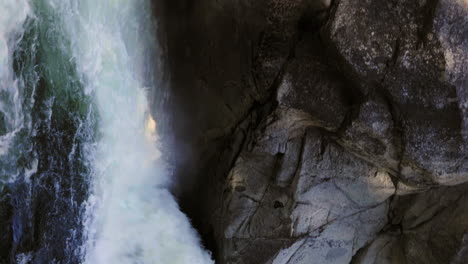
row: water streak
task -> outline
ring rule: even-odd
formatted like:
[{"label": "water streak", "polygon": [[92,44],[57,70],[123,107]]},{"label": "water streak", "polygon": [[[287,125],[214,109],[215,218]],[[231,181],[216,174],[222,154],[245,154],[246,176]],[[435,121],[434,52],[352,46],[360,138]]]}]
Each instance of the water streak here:
[{"label": "water streak", "polygon": [[[148,52],[155,46],[153,22],[150,11],[150,2],[145,0],[126,1],[122,0],[87,0],[77,1],[51,0],[47,3],[60,14],[64,22],[72,50],[73,58],[86,92],[94,97],[99,115],[99,139],[96,152],[93,158],[93,179],[90,197],[87,202],[87,216],[84,220],[87,242],[84,247],[84,262],[89,264],[179,263],[212,263],[209,254],[200,248],[199,239],[166,187],[170,181],[167,177],[162,164],[158,159],[153,129],[155,125],[150,117],[147,99],[147,91],[158,87],[147,86],[152,84],[145,73],[153,71],[155,66],[146,64]],[[159,58],[154,58],[154,64]]]},{"label": "water streak", "polygon": [[23,109],[25,93],[24,90],[23,80],[15,75],[13,64],[14,60],[14,53],[17,48],[24,32],[24,26],[25,22],[32,14],[28,0],[2,0],[0,3],[0,9],[2,13],[0,16],[0,191],[2,183],[14,181],[20,172],[16,170],[11,157],[6,157],[10,152],[14,144],[18,133],[26,126],[30,127],[30,123],[27,123]]}]

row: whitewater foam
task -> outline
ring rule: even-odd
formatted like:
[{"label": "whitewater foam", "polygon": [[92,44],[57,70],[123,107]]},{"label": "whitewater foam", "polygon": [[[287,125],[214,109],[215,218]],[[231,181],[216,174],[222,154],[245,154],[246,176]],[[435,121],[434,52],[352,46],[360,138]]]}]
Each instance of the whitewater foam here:
[{"label": "whitewater foam", "polygon": [[18,43],[19,36],[24,32],[23,25],[28,17],[32,14],[31,9],[27,0],[4,0],[0,2],[0,10],[2,10],[0,20],[0,92],[6,93],[0,99],[0,117],[3,117],[0,122],[3,122],[7,132],[0,136],[0,156],[7,154],[18,130],[23,126],[23,121],[22,100],[19,87],[20,81],[15,76],[13,69],[13,53]]},{"label": "whitewater foam", "polygon": [[[25,115],[27,115],[23,108],[25,94],[23,89],[24,83],[20,76],[16,76],[13,68],[14,54],[24,33],[24,25],[28,18],[32,16],[31,8],[28,0],[2,0],[0,3],[1,16],[0,14],[0,192],[5,182],[14,182],[22,170],[16,164],[13,157],[19,153],[15,148],[15,140],[17,140],[18,134],[23,128],[31,129],[31,124],[29,120]],[[13,151],[16,154],[9,154]]]},{"label": "whitewater foam", "polygon": [[[156,89],[144,73],[154,71],[153,65],[147,65],[147,52],[155,47],[153,20],[150,11],[150,1],[144,0],[125,1],[121,0],[84,0],[80,1],[66,0],[48,0],[49,8],[59,14],[68,36],[77,70],[86,93],[94,98],[99,115],[99,136],[95,152],[92,158],[92,172],[91,193],[86,205],[86,217],[82,220],[85,230],[86,242],[83,248],[83,262],[91,264],[177,263],[184,264],[212,263],[210,255],[201,248],[198,236],[166,187],[171,182],[164,170],[156,144],[156,124],[149,113],[147,93],[150,89]],[[158,58],[154,57],[153,63],[157,63]]]}]

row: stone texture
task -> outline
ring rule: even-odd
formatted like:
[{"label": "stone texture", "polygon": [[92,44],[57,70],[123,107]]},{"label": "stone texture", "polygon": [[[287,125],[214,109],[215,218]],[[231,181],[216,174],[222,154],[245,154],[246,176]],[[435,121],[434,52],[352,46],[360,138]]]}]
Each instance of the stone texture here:
[{"label": "stone texture", "polygon": [[344,121],[352,103],[352,95],[349,94],[350,84],[346,83],[346,79],[323,59],[320,54],[325,49],[318,39],[312,39],[308,38],[299,42],[295,51],[295,55],[287,66],[282,80],[279,86],[278,101],[281,106],[297,109],[308,113],[315,121],[317,126],[320,126],[332,131],[336,131]]},{"label": "stone texture", "polygon": [[339,2],[334,13],[334,18],[330,20],[325,35],[351,70],[349,74],[360,81],[364,94],[373,93],[374,90],[386,97],[391,106],[394,120],[401,131],[401,177],[414,184],[430,185],[435,184],[457,184],[467,180],[467,159],[466,120],[466,97],[461,90],[466,90],[467,81],[466,70],[466,51],[468,47],[466,27],[467,3],[462,1],[390,1],[383,4],[379,1],[355,1],[349,0]]},{"label": "stone texture", "polygon": [[465,263],[468,258],[466,249],[468,245],[467,240],[468,216],[466,212],[468,208],[467,183],[454,187],[442,187],[419,194],[397,197],[393,204],[391,228],[379,236],[368,246],[360,251],[355,258],[355,263]]},{"label": "stone texture", "polygon": [[165,50],[169,84],[163,96],[156,94],[154,110],[161,132],[174,173],[188,188],[177,190],[182,208],[192,219],[218,263],[393,263],[464,263],[468,261],[468,246],[466,198],[468,175],[467,29],[468,3],[464,0],[396,0],[388,1],[366,0],[220,1],[154,0],[159,6],[160,34]]},{"label": "stone texture", "polygon": [[396,125],[391,113],[391,108],[387,101],[381,96],[375,94],[368,97],[359,107],[356,111],[355,116],[348,125],[344,128],[338,141],[342,145],[352,152],[358,155],[372,163],[385,168],[395,175],[399,173],[400,157],[399,147],[401,143]]},{"label": "stone texture", "polygon": [[[341,263],[345,260],[349,261],[358,249],[367,243],[387,223],[388,198],[394,194],[395,188],[388,173],[381,171],[364,161],[345,151],[337,144],[331,141],[327,133],[311,126],[315,122],[305,119],[296,121],[304,116],[299,113],[289,113],[283,108],[273,113],[266,127],[260,126],[258,136],[252,139],[255,143],[252,148],[247,147],[243,149],[228,177],[228,186],[223,198],[225,202],[220,216],[223,233],[218,243],[227,263],[266,263],[270,258],[275,263],[310,263],[311,256],[315,256],[315,263]],[[266,242],[276,242],[277,246],[292,245],[277,252],[257,252],[256,262],[252,262],[251,255],[245,252],[253,244]],[[290,255],[298,260],[287,260]],[[259,254],[265,254],[262,259]]]}]

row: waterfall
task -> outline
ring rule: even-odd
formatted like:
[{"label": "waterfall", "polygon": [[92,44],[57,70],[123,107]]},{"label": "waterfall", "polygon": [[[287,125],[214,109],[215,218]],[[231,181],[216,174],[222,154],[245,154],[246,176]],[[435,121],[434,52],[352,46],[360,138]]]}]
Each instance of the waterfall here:
[{"label": "waterfall", "polygon": [[0,9],[2,13],[0,17],[0,174],[0,190],[5,182],[14,181],[19,174],[19,169],[12,164],[12,156],[16,156],[19,154],[14,152],[15,143],[22,129],[26,128],[30,128],[31,124],[28,122],[27,111],[23,111],[23,105],[31,102],[24,101],[27,92],[24,86],[24,81],[20,76],[15,76],[14,69],[14,51],[18,48],[20,39],[24,33],[23,25],[28,17],[31,16],[31,9],[27,0],[2,0],[0,3]]},{"label": "waterfall", "polygon": [[[2,173],[0,180],[11,183],[5,196],[18,203],[13,203],[13,231],[10,259],[20,263],[83,263],[88,264],[213,263],[210,254],[201,247],[198,236],[168,190],[171,181],[166,172],[157,145],[156,121],[151,117],[147,98],[150,91],[156,88],[158,55],[155,34],[156,25],[151,13],[151,0],[0,0],[0,10],[8,10],[10,15],[0,17],[0,92],[7,91],[8,98],[0,97],[0,133],[0,156],[11,157],[9,146],[21,128],[28,127],[29,132],[18,138],[19,142],[35,142],[28,148],[22,147],[20,153],[29,153],[28,160],[22,168],[16,163],[10,166],[16,170]],[[29,61],[23,67],[15,68],[12,62],[15,53],[18,60]],[[21,44],[29,52],[22,54]],[[44,195],[50,199],[43,205]]]}]

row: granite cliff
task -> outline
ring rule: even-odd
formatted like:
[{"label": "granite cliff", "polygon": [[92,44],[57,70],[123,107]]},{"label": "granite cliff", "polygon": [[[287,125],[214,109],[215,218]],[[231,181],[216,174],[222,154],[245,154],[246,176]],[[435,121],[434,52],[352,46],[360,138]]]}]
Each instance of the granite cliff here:
[{"label": "granite cliff", "polygon": [[154,110],[173,163],[175,177],[184,183],[176,190],[183,210],[187,213],[219,263],[273,264],[318,263],[468,263],[468,2],[464,0],[287,0],[194,1],[182,0],[155,0],[167,85],[164,92],[156,93]]}]

